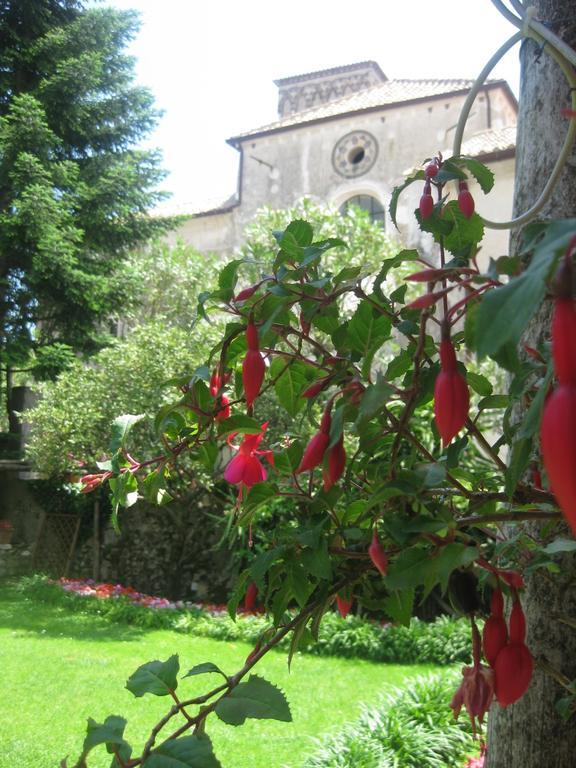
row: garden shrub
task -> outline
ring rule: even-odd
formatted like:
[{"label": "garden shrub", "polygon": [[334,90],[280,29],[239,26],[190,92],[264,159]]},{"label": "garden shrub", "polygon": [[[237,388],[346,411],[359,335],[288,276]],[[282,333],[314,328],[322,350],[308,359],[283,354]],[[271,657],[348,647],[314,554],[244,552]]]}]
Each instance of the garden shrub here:
[{"label": "garden shrub", "polygon": [[448,673],[418,678],[410,684],[410,688],[397,688],[385,695],[380,703],[365,708],[358,720],[344,727],[342,731],[319,740],[317,750],[306,759],[303,768],[457,768],[474,749],[474,743],[470,722],[465,718],[455,721],[449,705],[457,680],[457,673]]}]

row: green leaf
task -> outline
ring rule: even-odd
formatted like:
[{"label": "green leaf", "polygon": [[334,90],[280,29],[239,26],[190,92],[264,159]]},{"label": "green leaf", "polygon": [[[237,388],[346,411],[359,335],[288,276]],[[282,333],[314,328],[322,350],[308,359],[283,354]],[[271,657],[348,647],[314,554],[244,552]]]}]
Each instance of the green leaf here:
[{"label": "green leaf", "polygon": [[257,434],[261,432],[261,423],[255,419],[242,414],[236,414],[227,419],[220,425],[219,436],[222,437],[232,433],[251,434]]},{"label": "green leaf", "polygon": [[388,364],[386,371],[385,378],[388,380],[392,380],[404,375],[413,365],[413,349],[410,351],[404,350]]},{"label": "green leaf", "polygon": [[145,414],[134,415],[130,414],[125,414],[116,418],[112,424],[112,432],[110,444],[110,452],[115,453],[125,447],[126,441],[133,426],[145,418]]},{"label": "green leaf", "polygon": [[476,319],[476,348],[479,359],[495,353],[508,341],[516,345],[528,323],[544,298],[546,288],[545,275],[531,271],[526,271],[521,276],[512,279],[504,286],[488,291],[481,302]]},{"label": "green leaf", "polygon": [[166,483],[164,466],[149,473],[145,478],[142,484],[146,500],[155,505],[164,505],[173,499],[165,487]]},{"label": "green leaf", "polygon": [[400,185],[394,188],[392,193],[389,211],[391,219],[396,228],[398,227],[396,217],[398,201],[400,194],[411,184],[416,181],[425,179],[425,175],[424,171],[420,170],[408,178]]},{"label": "green leaf", "polygon": [[277,485],[267,482],[261,482],[263,483],[258,483],[251,487],[244,501],[243,508],[245,512],[253,512],[260,507],[264,505],[272,499],[277,497],[278,493]]},{"label": "green leaf", "polygon": [[139,667],[131,676],[128,680],[125,687],[136,697],[140,697],[147,693],[159,696],[165,696],[176,690],[178,684],[177,677],[179,670],[179,664],[178,655],[173,655],[164,662],[156,660],[147,663]]},{"label": "green leaf", "polygon": [[453,225],[449,233],[444,236],[444,247],[454,255],[459,255],[464,251],[472,251],[478,243],[482,240],[484,233],[484,225],[480,216],[476,212],[469,218],[465,217],[458,205],[457,201],[451,201],[443,208],[443,218],[447,221],[452,223]]},{"label": "green leaf", "polygon": [[303,564],[307,571],[317,578],[328,580],[332,575],[332,565],[328,550],[327,542],[324,539],[316,549],[304,549],[301,554]]},{"label": "green leaf", "polygon": [[501,394],[496,395],[492,395],[485,397],[479,402],[478,407],[479,410],[484,410],[503,409],[508,407],[511,398],[507,395]]},{"label": "green leaf", "polygon": [[544,379],[539,385],[538,390],[529,407],[526,412],[523,420],[517,434],[517,439],[531,438],[537,431],[540,424],[545,401],[553,376],[553,363],[551,358]]},{"label": "green leaf", "polygon": [[182,677],[185,678],[190,677],[202,674],[213,673],[217,673],[222,675],[226,679],[228,678],[225,674],[218,666],[211,662],[204,662],[194,666]]},{"label": "green leaf", "polygon": [[216,706],[215,711],[218,717],[225,723],[236,726],[243,724],[247,718],[262,719],[273,719],[291,723],[292,719],[289,706],[284,694],[276,687],[266,680],[256,675],[251,675],[248,681],[240,684],[234,688],[230,694],[219,701]]},{"label": "green leaf", "polygon": [[492,395],[493,389],[491,382],[483,375],[467,370],[466,375],[467,382],[476,393],[482,396],[488,396]]},{"label": "green leaf", "polygon": [[353,349],[363,355],[362,371],[365,376],[369,371],[372,359],[375,353],[390,336],[391,326],[391,320],[383,315],[368,300],[363,300],[358,306],[347,327],[347,338]]},{"label": "green leaf", "polygon": [[430,570],[433,575],[435,583],[439,582],[441,584],[442,592],[446,591],[450,574],[458,568],[465,567],[469,565],[477,559],[479,555],[479,550],[475,547],[457,543],[451,543],[441,548],[438,554],[430,559]]},{"label": "green leaf", "polygon": [[546,554],[551,555],[567,552],[571,552],[576,551],[576,541],[573,539],[568,539],[560,537],[549,543],[543,550]]},{"label": "green leaf", "polygon": [[512,446],[509,464],[505,473],[505,491],[508,498],[512,497],[521,478],[528,466],[532,450],[532,439],[521,439],[515,441]]},{"label": "green leaf", "polygon": [[259,553],[250,567],[250,573],[255,582],[261,583],[264,577],[274,562],[275,562],[284,554],[284,548],[277,547]]},{"label": "green leaf", "polygon": [[122,745],[126,744],[123,734],[127,722],[125,718],[118,716],[112,715],[107,717],[103,724],[100,724],[91,718],[88,718],[86,736],[84,740],[83,749],[84,753],[87,753],[95,747],[102,744],[106,744],[108,752],[112,752],[112,745]]},{"label": "green leaf", "polygon": [[232,294],[237,282],[237,274],[239,267],[243,262],[243,260],[232,260],[225,265],[219,274],[218,279],[219,288],[223,290],[230,291]]},{"label": "green leaf", "polygon": [[504,286],[488,291],[481,302],[477,320],[476,341],[477,354],[481,358],[487,355],[493,356],[507,341],[517,345],[524,330],[543,300],[546,290],[547,279],[554,265],[556,259],[566,248],[576,229],[576,219],[554,222],[548,227],[544,236],[535,248],[532,258],[525,272],[518,277],[513,278]]},{"label": "green leaf", "polygon": [[187,736],[178,739],[168,740],[152,751],[145,763],[146,768],[222,768],[213,751],[212,744],[208,736],[204,734]]},{"label": "green leaf", "polygon": [[359,409],[359,422],[364,423],[373,418],[387,403],[395,389],[379,375],[375,384],[368,387],[362,396]]},{"label": "green leaf", "polygon": [[399,555],[390,565],[385,579],[387,588],[391,591],[409,589],[424,584],[429,571],[430,555],[429,550],[418,548],[413,548],[402,551]]},{"label": "green leaf", "polygon": [[485,194],[489,193],[493,187],[494,183],[494,173],[487,167],[474,158],[464,156],[458,159],[474,177]]},{"label": "green leaf", "polygon": [[414,589],[405,589],[401,591],[395,591],[385,599],[384,606],[386,613],[393,621],[404,626],[409,626],[411,620],[415,593]]},{"label": "green leaf", "polygon": [[125,472],[109,479],[109,486],[111,491],[113,503],[127,508],[136,503],[138,499],[138,483],[136,478],[131,472]]},{"label": "green leaf", "polygon": [[306,388],[308,381],[308,366],[301,362],[297,361],[289,362],[281,356],[276,356],[273,360],[270,367],[270,374],[275,381],[274,388],[279,402],[291,416],[296,416],[299,411],[305,406],[306,400],[300,397],[300,393]]}]

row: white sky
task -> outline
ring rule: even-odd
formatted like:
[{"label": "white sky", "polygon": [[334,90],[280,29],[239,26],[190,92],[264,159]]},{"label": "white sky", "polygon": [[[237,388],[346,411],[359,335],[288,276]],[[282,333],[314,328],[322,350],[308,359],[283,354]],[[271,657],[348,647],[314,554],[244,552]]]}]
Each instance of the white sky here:
[{"label": "white sky", "polygon": [[[139,10],[143,27],[130,52],[137,57],[137,80],[151,89],[164,115],[149,144],[163,150],[165,168],[170,172],[162,187],[173,193],[171,204],[214,204],[235,192],[238,153],[224,142],[228,137],[276,120],[277,92],[272,80],[370,59],[377,61],[388,78],[475,78],[497,47],[516,31],[488,0],[311,0],[235,0],[105,0],[108,5]],[[513,49],[490,76],[506,78],[517,94],[518,68],[518,48]]]}]

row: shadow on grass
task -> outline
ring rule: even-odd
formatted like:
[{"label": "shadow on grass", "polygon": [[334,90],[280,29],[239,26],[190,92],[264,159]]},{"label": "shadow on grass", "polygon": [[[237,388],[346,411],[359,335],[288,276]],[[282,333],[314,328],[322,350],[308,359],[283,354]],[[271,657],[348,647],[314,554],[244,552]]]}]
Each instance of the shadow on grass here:
[{"label": "shadow on grass", "polygon": [[0,629],[8,629],[23,636],[32,635],[36,637],[63,638],[73,638],[77,640],[96,641],[138,641],[147,633],[147,629],[125,624],[117,624],[96,616],[70,612],[62,607],[42,603],[24,597],[11,587],[0,588]]}]

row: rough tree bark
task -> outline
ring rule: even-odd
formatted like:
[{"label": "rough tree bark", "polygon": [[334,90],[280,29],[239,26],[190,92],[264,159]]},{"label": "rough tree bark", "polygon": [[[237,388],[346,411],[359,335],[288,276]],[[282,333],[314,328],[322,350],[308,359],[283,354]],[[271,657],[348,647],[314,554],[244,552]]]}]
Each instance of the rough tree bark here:
[{"label": "rough tree bark", "polygon": [[[562,696],[563,690],[559,683],[537,666],[530,689],[523,699],[505,710],[493,706],[489,719],[487,768],[573,768],[576,763],[576,724],[573,717],[569,722],[562,721],[555,708],[555,702]],[[562,144],[568,121],[561,117],[560,110],[569,104],[569,87],[559,67],[532,41],[525,41],[521,50],[522,69],[514,209],[518,213],[524,211],[534,202],[552,168]],[[568,679],[576,679],[576,631],[558,619],[562,615],[576,618],[576,556],[566,556],[560,561],[561,573],[554,578],[540,569],[528,581],[524,598],[528,627],[528,644],[536,660],[547,662]],[[576,49],[576,6],[573,0],[534,0],[539,20],[548,23],[553,31]],[[576,217],[576,153],[573,153],[553,196],[541,216],[546,219]],[[537,340],[548,334],[550,307],[544,307],[527,333],[529,343],[536,346]],[[529,534],[537,536],[542,534],[538,528],[530,527]],[[512,244],[517,241],[518,233],[512,233]]]}]

